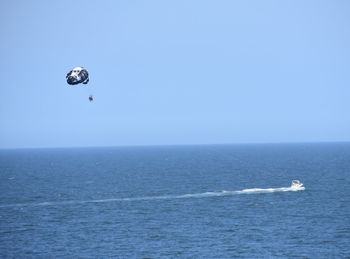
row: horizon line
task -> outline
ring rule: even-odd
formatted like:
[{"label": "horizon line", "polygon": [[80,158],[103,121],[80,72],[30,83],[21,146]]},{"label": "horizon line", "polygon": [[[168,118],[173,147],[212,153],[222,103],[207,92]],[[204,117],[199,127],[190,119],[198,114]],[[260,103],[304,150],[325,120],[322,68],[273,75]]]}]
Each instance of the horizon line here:
[{"label": "horizon line", "polygon": [[182,147],[191,146],[213,146],[244,145],[277,145],[300,144],[341,144],[341,143],[345,144],[350,143],[350,141],[293,141],[290,142],[285,141],[281,142],[247,142],[225,143],[202,143],[180,144],[137,144],[115,145],[111,145],[77,146],[50,146],[44,147],[46,146],[40,147],[3,147],[5,148],[0,147],[0,150],[9,150],[32,149],[81,149],[88,148],[86,149],[93,148],[126,148],[149,147],[169,147],[184,146]]}]

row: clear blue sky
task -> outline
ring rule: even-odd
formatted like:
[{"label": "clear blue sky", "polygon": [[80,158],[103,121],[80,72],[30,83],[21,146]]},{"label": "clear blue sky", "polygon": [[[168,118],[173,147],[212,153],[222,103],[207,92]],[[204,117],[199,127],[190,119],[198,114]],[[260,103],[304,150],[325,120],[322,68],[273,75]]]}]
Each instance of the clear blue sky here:
[{"label": "clear blue sky", "polygon": [[[0,3],[0,148],[184,144],[340,141],[350,141],[350,1],[307,1],[303,0],[277,1],[188,0],[112,1],[30,1],[4,0]],[[84,66],[91,72],[88,86],[67,86],[65,79],[66,73],[76,66]],[[88,101],[89,93],[95,96],[93,104]]]}]

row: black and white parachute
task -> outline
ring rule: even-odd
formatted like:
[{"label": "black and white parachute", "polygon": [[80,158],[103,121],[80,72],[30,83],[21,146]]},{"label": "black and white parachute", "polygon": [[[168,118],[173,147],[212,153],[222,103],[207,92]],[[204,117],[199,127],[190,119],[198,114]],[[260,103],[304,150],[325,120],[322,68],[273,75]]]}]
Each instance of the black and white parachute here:
[{"label": "black and white parachute", "polygon": [[67,83],[70,85],[76,85],[81,83],[83,84],[87,84],[89,81],[89,76],[88,71],[86,68],[80,67],[76,67],[68,73],[66,77]]}]

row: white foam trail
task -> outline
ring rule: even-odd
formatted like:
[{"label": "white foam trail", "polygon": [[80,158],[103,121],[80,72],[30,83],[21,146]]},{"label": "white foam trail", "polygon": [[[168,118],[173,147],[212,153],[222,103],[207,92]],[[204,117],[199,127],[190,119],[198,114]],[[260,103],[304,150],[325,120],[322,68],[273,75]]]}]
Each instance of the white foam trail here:
[{"label": "white foam trail", "polygon": [[261,188],[245,189],[241,191],[236,191],[236,192],[241,194],[248,193],[264,193],[279,192],[296,191],[306,190],[305,189],[305,187],[301,187],[303,186],[299,187],[289,187],[275,188],[259,189]]},{"label": "white foam trail", "polygon": [[305,187],[301,186],[302,187],[298,187],[292,186],[294,187],[270,188],[263,189],[259,188],[245,189],[238,191],[224,191],[211,192],[177,195],[152,196],[139,197],[123,198],[102,199],[81,201],[75,200],[68,201],[48,202],[32,203],[10,204],[4,205],[0,205],[0,208],[16,207],[39,206],[50,206],[65,205],[74,204],[97,203],[117,202],[132,201],[141,201],[156,200],[179,199],[202,198],[210,197],[227,196],[242,194],[247,194],[270,193],[277,192],[300,191],[305,190]]}]

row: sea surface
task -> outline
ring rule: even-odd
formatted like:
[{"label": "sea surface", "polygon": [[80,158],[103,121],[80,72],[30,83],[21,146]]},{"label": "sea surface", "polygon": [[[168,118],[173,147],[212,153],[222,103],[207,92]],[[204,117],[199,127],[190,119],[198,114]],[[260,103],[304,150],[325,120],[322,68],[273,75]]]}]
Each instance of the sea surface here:
[{"label": "sea surface", "polygon": [[[96,148],[0,150],[0,258],[217,258],[350,258],[350,143],[320,143],[312,144],[212,145]],[[293,190],[289,188],[293,179],[301,180],[306,190]]]}]

